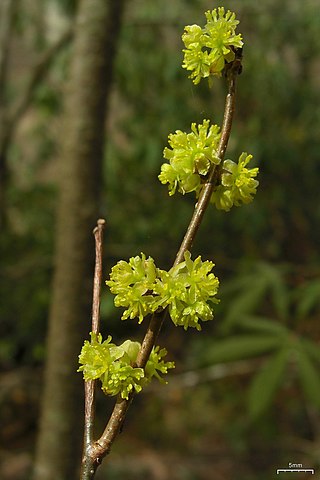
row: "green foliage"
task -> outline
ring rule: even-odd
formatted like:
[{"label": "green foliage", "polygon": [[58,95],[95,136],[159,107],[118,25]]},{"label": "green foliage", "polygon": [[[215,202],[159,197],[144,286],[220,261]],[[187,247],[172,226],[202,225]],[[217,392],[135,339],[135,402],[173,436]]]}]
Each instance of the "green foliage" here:
[{"label": "green foliage", "polygon": [[320,391],[319,360],[315,361],[313,354],[310,355],[310,349],[304,347],[303,343],[300,343],[297,352],[296,360],[298,369],[299,378],[301,385],[303,391],[305,395],[307,401],[314,405],[318,410],[320,407]]},{"label": "green foliage", "polygon": [[116,306],[127,307],[121,319],[138,317],[140,324],[146,315],[163,310],[168,307],[170,316],[174,324],[178,326],[183,326],[185,330],[189,327],[194,327],[198,330],[202,330],[198,320],[205,321],[213,319],[213,312],[208,302],[217,303],[216,295],[219,287],[219,282],[217,278],[211,271],[214,265],[211,261],[202,262],[200,255],[192,262],[190,252],[186,252],[184,261],[173,267],[167,272],[156,267],[152,258],[147,258],[142,252],[141,257],[131,257],[128,263],[122,260],[113,267],[110,276],[110,280],[105,282],[116,296],[114,301]]},{"label": "green foliage", "polygon": [[316,279],[308,282],[298,289],[296,293],[297,303],[297,313],[300,318],[304,317],[311,314],[314,309],[315,311],[320,304],[320,280]]},{"label": "green foliage", "polygon": [[86,340],[79,356],[79,363],[82,364],[77,371],[83,372],[84,381],[100,379],[103,392],[107,395],[114,396],[120,394],[122,398],[128,399],[130,394],[134,392],[139,393],[155,376],[160,382],[164,381],[160,374],[166,374],[169,368],[174,368],[174,362],[165,362],[163,359],[167,353],[166,349],[161,349],[158,347],[154,347],[147,363],[145,369],[136,367],[135,364],[139,350],[141,346],[138,342],[127,340],[118,346],[110,342],[113,339],[109,335],[106,341],[102,341],[102,334],[96,335],[91,334],[91,342]]},{"label": "green foliage", "polygon": [[232,62],[235,58],[234,48],[241,48],[243,44],[241,34],[236,35],[235,30],[239,22],[235,18],[235,14],[229,11],[225,12],[224,6],[205,13],[207,21],[204,29],[197,25],[191,25],[186,27],[182,39],[185,45],[183,67],[192,72],[190,76],[194,84],[198,84],[202,78],[206,78],[210,75],[222,76],[221,75],[226,63]]},{"label": "green foliage", "polygon": [[280,347],[272,357],[267,361],[265,363],[262,368],[254,377],[249,390],[248,408],[251,418],[254,419],[261,415],[269,408],[280,385],[281,385],[287,364],[289,352],[287,348],[282,348]]},{"label": "green foliage", "polygon": [[317,343],[310,339],[305,338],[301,338],[300,340],[300,344],[303,349],[307,354],[312,361],[316,364],[320,362],[320,351],[319,347]]},{"label": "green foliage", "polygon": [[267,336],[268,335],[274,335],[278,336],[283,334],[287,334],[288,330],[286,326],[278,321],[267,317],[260,316],[260,315],[247,314],[242,316],[239,320],[238,326],[242,331],[255,333]]},{"label": "green foliage", "polygon": [[211,348],[208,347],[205,352],[201,355],[201,363],[206,365],[214,363],[222,363],[254,357],[277,350],[283,344],[283,336],[272,334],[253,333],[230,336],[225,339],[219,339],[219,341],[213,342]]},{"label": "green foliage", "polygon": [[[202,352],[196,351],[200,366],[249,359],[257,362],[258,368],[252,379],[248,394],[248,414],[251,420],[259,419],[272,407],[279,390],[293,383],[297,389],[299,384],[306,403],[313,404],[317,409],[320,404],[320,381],[319,370],[320,354],[317,342],[301,333],[297,333],[294,329],[296,320],[303,321],[302,325],[311,323],[307,316],[301,317],[302,312],[310,313],[310,308],[318,306],[318,301],[308,303],[310,288],[311,298],[315,298],[312,293],[317,290],[318,280],[309,282],[303,287],[298,287],[293,293],[288,290],[283,268],[262,264],[256,266],[255,270],[230,281],[230,285],[226,286],[222,295],[223,301],[230,304],[226,316],[229,323],[227,330],[222,325],[221,332],[225,334],[215,341],[202,342]],[[273,316],[267,317],[257,313],[268,308]],[[301,305],[310,305],[305,310],[301,309]],[[262,358],[263,366],[259,367]],[[225,337],[226,332],[230,333]]]},{"label": "green foliage", "polygon": [[229,302],[229,306],[226,312],[223,328],[225,331],[238,325],[242,325],[243,322],[248,322],[248,315],[252,315],[264,302],[265,298],[270,298],[278,318],[283,319],[288,315],[290,299],[284,276],[285,269],[263,262],[256,263],[249,268],[243,273],[239,272],[240,273],[227,283],[222,291],[222,296],[226,295],[226,300],[231,297],[233,302]]}]

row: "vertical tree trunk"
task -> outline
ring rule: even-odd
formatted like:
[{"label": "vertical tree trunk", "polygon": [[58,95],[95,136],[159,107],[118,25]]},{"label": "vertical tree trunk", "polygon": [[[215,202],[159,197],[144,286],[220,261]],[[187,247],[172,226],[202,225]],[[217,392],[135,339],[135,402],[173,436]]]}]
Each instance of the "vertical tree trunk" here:
[{"label": "vertical tree trunk", "polygon": [[78,356],[85,333],[89,325],[94,248],[92,231],[99,213],[99,194],[101,185],[106,105],[111,86],[113,63],[125,0],[81,0],[75,26],[74,46],[66,95],[64,122],[61,130],[60,181],[60,193],[57,212],[55,272],[53,283],[52,302],[49,317],[49,325],[43,399],[33,478],[37,480],[74,480],[80,463],[80,440],[83,422],[82,382],[80,375],[76,373]]},{"label": "vertical tree trunk", "polygon": [[8,57],[14,9],[15,6],[13,0],[2,0],[0,7],[0,227],[3,227],[5,222],[5,197],[4,192],[7,174],[7,169],[5,149],[2,145],[6,142],[4,137],[7,121],[6,88],[7,66]]}]

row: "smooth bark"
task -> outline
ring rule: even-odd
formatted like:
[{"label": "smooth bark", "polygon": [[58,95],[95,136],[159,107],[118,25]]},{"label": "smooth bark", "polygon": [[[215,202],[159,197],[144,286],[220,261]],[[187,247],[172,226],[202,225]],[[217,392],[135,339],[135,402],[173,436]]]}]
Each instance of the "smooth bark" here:
[{"label": "smooth bark", "polygon": [[7,176],[7,166],[5,160],[5,155],[2,146],[5,142],[5,131],[7,123],[7,107],[6,94],[7,72],[7,68],[9,53],[10,41],[14,9],[14,4],[13,0],[3,0],[0,6],[0,227],[4,224],[5,197],[4,192],[5,184]]},{"label": "smooth bark", "polygon": [[70,480],[76,478],[81,456],[81,441],[83,410],[81,375],[76,373],[78,356],[87,330],[91,299],[93,263],[93,241],[91,232],[99,213],[99,200],[101,185],[106,106],[111,87],[113,64],[124,4],[123,0],[81,0],[74,32],[74,43],[68,83],[66,93],[64,121],[61,130],[60,179],[60,193],[57,210],[55,266],[47,343],[47,359],[44,380],[45,384],[33,476],[33,480]]}]

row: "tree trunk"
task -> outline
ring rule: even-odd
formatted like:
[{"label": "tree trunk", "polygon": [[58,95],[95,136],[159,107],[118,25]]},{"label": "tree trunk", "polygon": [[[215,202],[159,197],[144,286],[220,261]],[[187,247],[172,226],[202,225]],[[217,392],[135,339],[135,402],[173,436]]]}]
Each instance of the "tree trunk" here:
[{"label": "tree trunk", "polygon": [[105,119],[112,77],[113,63],[123,10],[124,0],[81,0],[75,27],[74,45],[66,94],[64,122],[61,132],[60,179],[60,194],[57,211],[55,267],[47,344],[47,359],[44,379],[45,383],[33,478],[35,480],[73,480],[80,464],[81,435],[83,422],[82,382],[81,375],[76,373],[78,357],[84,336],[88,334],[90,312],[94,246],[92,230],[99,215],[99,193],[101,188]]},{"label": "tree trunk", "polygon": [[7,174],[6,158],[2,146],[5,141],[4,137],[7,121],[6,88],[7,78],[7,66],[11,33],[14,10],[15,6],[13,0],[3,0],[0,6],[0,227],[4,227],[5,213],[5,196],[4,192]]}]

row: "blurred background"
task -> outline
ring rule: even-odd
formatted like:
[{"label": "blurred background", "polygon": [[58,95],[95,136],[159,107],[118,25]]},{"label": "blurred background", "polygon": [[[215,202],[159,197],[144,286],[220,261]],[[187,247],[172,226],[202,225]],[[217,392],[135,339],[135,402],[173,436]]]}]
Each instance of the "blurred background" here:
[{"label": "blurred background", "polygon": [[[110,455],[97,473],[97,479],[160,480],[269,479],[290,462],[320,471],[320,325],[320,191],[319,187],[320,115],[320,0],[244,0],[219,2],[236,13],[245,44],[242,75],[238,79],[236,116],[226,157],[236,160],[243,150],[253,154],[255,166],[260,168],[258,193],[253,203],[226,213],[209,208],[193,248],[193,255],[214,261],[221,286],[214,322],[204,323],[202,332],[186,331],[166,323],[158,342],[169,350],[168,359],[176,362],[176,370],[168,376],[168,386],[153,385],[134,401],[122,432]],[[62,128],[69,91],[65,87],[76,51],[73,31],[79,6],[77,0],[0,0],[0,167],[1,193],[0,414],[0,479],[7,480],[30,479],[35,457],[47,348],[48,317],[52,321],[54,270],[64,231],[56,226],[63,200],[59,194],[63,180],[60,168],[68,131]],[[103,134],[103,158],[95,176],[99,191],[94,218],[106,217],[104,280],[116,262],[144,252],[153,257],[160,268],[170,268],[194,209],[193,195],[171,197],[157,179],[168,134],[178,129],[188,131],[191,123],[208,119],[221,124],[225,95],[225,81],[216,79],[210,90],[206,81],[195,87],[182,68],[181,35],[186,24],[205,24],[204,12],[221,4],[205,0],[133,0],[124,2],[111,67]],[[141,340],[146,327],[131,321],[121,322],[110,291],[104,286],[102,292],[102,333],[118,342],[128,337]],[[98,394],[97,431],[98,435],[114,402]],[[81,228],[94,255],[93,220]],[[90,314],[79,329],[81,339],[77,351],[90,330]],[[92,283],[92,264],[88,259],[89,277],[80,281]],[[82,209],[87,205],[85,190],[79,197]],[[78,180],[77,174],[69,177],[69,190]],[[92,293],[82,288],[89,304]],[[73,118],[81,116],[75,103]],[[70,285],[78,274],[70,271]],[[80,385],[81,375],[73,373]],[[80,429],[84,420],[77,418]],[[71,215],[78,216],[76,206]]]}]

